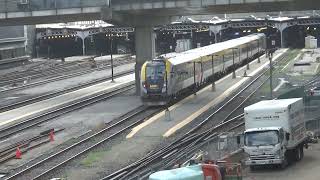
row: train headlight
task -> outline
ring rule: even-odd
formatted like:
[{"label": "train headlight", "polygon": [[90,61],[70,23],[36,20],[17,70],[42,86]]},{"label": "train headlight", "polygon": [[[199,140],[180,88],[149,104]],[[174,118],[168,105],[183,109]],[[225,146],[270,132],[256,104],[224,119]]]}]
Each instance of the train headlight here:
[{"label": "train headlight", "polygon": [[162,89],[162,93],[165,93],[166,91],[166,84],[164,84]]}]

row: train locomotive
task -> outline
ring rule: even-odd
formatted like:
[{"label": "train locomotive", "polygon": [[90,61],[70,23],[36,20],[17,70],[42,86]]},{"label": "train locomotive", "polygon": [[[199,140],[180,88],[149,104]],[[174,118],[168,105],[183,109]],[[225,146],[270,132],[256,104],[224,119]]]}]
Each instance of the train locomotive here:
[{"label": "train locomotive", "polygon": [[168,104],[172,99],[176,97],[181,93],[187,90],[194,90],[212,81],[214,75],[220,73],[224,73],[241,64],[247,63],[247,60],[264,52],[266,48],[266,35],[258,33],[239,38],[187,51],[180,53],[172,53],[168,55],[159,57],[144,63],[142,67],[140,77],[141,75],[141,97],[144,104],[150,106],[159,106]]}]

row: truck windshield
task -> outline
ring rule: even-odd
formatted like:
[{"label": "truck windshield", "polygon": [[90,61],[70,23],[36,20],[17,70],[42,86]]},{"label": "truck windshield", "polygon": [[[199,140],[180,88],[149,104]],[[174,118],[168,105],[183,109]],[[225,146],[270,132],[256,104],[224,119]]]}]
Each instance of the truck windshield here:
[{"label": "truck windshield", "polygon": [[245,134],[245,145],[250,146],[260,146],[271,145],[275,145],[279,143],[279,135],[278,131],[258,131],[256,132],[249,132]]}]

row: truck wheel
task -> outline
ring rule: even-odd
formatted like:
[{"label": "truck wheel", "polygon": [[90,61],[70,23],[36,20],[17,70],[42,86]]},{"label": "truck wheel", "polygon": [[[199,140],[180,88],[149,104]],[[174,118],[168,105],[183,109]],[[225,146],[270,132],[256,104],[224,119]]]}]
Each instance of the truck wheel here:
[{"label": "truck wheel", "polygon": [[301,147],[300,146],[298,147],[294,150],[295,152],[295,159],[296,161],[300,161],[302,159],[301,155],[302,157],[301,152]]},{"label": "truck wheel", "polygon": [[286,153],[284,157],[284,161],[281,163],[280,167],[281,169],[285,169],[288,165],[288,154]]},{"label": "truck wheel", "polygon": [[300,149],[299,149],[301,153],[301,159],[303,159],[304,155],[304,147],[302,146],[300,146]]}]

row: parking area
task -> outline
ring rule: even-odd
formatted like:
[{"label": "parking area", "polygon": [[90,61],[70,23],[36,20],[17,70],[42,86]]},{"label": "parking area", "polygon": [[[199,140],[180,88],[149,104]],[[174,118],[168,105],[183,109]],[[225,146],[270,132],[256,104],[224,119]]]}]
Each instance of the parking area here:
[{"label": "parking area", "polygon": [[303,179],[310,180],[319,180],[320,178],[320,144],[311,144],[309,148],[310,149],[305,149],[305,154],[304,159],[303,159],[299,162],[293,164],[288,167],[284,170],[279,169],[270,167],[267,167],[261,168],[252,172],[247,167],[244,171],[244,180],[299,180]]}]

